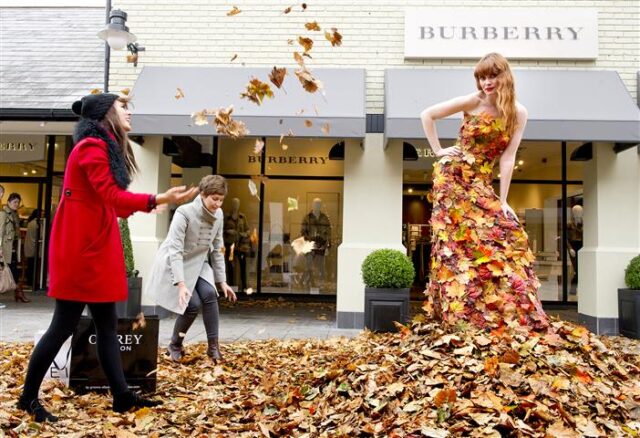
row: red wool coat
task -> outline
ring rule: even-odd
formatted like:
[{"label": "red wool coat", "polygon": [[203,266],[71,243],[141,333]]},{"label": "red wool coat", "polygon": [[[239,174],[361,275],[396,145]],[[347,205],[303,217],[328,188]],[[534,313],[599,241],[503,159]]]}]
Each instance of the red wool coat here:
[{"label": "red wool coat", "polygon": [[49,263],[50,282],[48,295],[53,298],[86,302],[111,302],[127,300],[128,291],[123,251],[117,217],[127,217],[137,211],[148,211],[150,195],[129,192],[117,185],[110,167],[107,144],[103,139],[87,137],[77,143],[70,155],[66,167],[61,199],[54,218],[50,240]]}]

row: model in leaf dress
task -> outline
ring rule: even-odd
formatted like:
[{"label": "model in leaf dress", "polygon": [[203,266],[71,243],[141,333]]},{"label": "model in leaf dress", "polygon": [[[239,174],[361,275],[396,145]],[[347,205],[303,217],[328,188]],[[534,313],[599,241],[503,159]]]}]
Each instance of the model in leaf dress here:
[{"label": "model in leaf dress", "polygon": [[[507,60],[499,54],[491,53],[482,58],[475,67],[474,74],[478,91],[431,106],[421,113],[422,124],[431,147],[439,159],[434,165],[431,198],[433,205],[431,220],[432,242],[430,280],[426,291],[427,303],[432,303],[436,314],[449,324],[466,321],[482,328],[523,327],[539,330],[547,328],[550,324],[536,293],[540,285],[533,268],[534,257],[529,247],[528,238],[515,213],[506,201],[517,152],[527,120],[527,109],[515,99],[514,80]],[[457,142],[451,147],[441,148],[434,121],[459,112],[464,114]],[[499,165],[500,195],[496,194],[492,186],[495,165]]]}]

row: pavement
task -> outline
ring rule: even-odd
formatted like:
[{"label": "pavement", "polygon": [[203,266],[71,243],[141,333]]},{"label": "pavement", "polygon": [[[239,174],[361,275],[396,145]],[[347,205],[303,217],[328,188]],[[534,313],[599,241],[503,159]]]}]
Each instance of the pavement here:
[{"label": "pavement", "polygon": [[[336,324],[336,303],[322,302],[288,301],[283,298],[258,299],[252,297],[252,300],[242,301],[232,305],[222,300],[220,306],[220,341],[224,343],[248,340],[284,339],[327,339],[335,337],[355,337],[363,331],[355,329],[337,329]],[[14,303],[12,294],[0,295],[0,308],[3,303],[6,307],[0,309],[0,341],[13,342],[32,342],[35,334],[40,330],[46,330],[51,320],[55,302],[41,293],[27,293],[32,302],[28,303]],[[185,337],[185,343],[206,342],[206,332],[200,314]],[[170,339],[175,321],[175,317],[160,319],[159,346],[166,346]],[[578,319],[575,308],[547,308],[549,314],[574,322]],[[420,302],[412,302],[412,312],[419,310]]]}]

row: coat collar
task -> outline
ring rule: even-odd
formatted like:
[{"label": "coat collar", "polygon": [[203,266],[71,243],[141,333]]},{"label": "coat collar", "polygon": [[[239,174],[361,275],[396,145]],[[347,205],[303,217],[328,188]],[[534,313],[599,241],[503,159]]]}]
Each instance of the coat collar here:
[{"label": "coat collar", "polygon": [[199,213],[200,213],[204,220],[206,220],[211,223],[215,222],[216,218],[216,213],[213,213],[208,210],[204,205],[201,195],[200,196],[199,193],[193,201]]},{"label": "coat collar", "polygon": [[125,158],[121,146],[117,143],[113,134],[102,127],[96,120],[81,118],[76,125],[73,136],[74,145],[86,138],[90,137],[97,138],[103,141],[107,144],[109,163],[111,172],[117,184],[120,188],[125,189],[129,186],[131,179],[125,163]]}]

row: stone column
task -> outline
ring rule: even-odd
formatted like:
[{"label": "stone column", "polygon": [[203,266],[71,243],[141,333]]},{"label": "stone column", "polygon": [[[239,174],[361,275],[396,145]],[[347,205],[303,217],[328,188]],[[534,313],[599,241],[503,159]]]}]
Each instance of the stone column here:
[{"label": "stone column", "polygon": [[[143,312],[151,314],[155,313],[155,297],[144,294],[144,288],[157,251],[167,234],[169,225],[169,212],[167,208],[163,214],[154,214],[136,213],[129,218],[129,222],[136,270],[140,271],[140,275],[143,279],[143,293],[142,298]],[[162,154],[163,136],[145,136],[144,145],[134,145],[134,151],[139,168],[139,172],[129,188],[132,192],[152,193],[156,194],[164,192],[169,188],[171,175],[171,158]]]},{"label": "stone column", "polygon": [[618,154],[613,151],[613,143],[593,143],[593,159],[585,163],[584,182],[584,247],[579,251],[578,320],[595,333],[611,335],[618,333],[618,316],[617,289],[624,287],[624,271],[630,259],[640,253],[640,157],[634,147]]},{"label": "stone column", "polygon": [[358,140],[347,140],[345,147],[344,180],[343,240],[338,249],[337,320],[337,328],[364,328],[364,286],[361,275],[361,265],[365,257],[375,249],[390,248],[405,251],[402,241],[402,175],[403,171],[402,152],[402,141],[391,141],[385,150],[383,134],[366,134],[363,148]]}]

